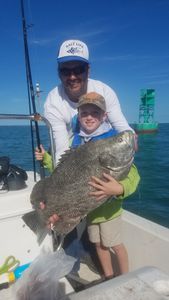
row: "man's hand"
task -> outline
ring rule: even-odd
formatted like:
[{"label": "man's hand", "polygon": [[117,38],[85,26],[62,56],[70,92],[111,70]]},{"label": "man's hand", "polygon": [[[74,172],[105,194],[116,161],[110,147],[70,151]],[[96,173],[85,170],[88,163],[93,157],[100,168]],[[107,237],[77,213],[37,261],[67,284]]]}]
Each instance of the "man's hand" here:
[{"label": "man's hand", "polygon": [[96,189],[96,191],[90,192],[89,195],[91,196],[95,196],[96,198],[96,200],[101,200],[105,198],[106,197],[123,195],[124,192],[123,187],[123,186],[110,175],[105,173],[103,173],[104,178],[106,179],[105,181],[98,178],[94,176],[92,176],[91,180],[88,184]]},{"label": "man's hand", "polygon": [[[49,218],[47,222],[47,226],[49,229],[53,229],[52,228],[59,219],[59,216],[56,214],[54,214],[50,217]],[[41,210],[44,210],[45,208],[45,203],[44,202],[40,202],[40,206],[39,204]]]}]

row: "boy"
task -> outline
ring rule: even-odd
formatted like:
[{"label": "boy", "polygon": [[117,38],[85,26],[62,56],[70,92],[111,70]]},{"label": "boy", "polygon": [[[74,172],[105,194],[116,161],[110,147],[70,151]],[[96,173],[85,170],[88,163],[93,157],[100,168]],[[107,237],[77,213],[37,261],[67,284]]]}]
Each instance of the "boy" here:
[{"label": "boy", "polygon": [[[89,214],[87,218],[88,222],[88,232],[90,241],[95,244],[97,254],[102,267],[105,279],[108,279],[114,276],[113,266],[111,260],[111,251],[113,250],[117,258],[119,266],[119,275],[128,272],[128,256],[125,247],[121,241],[120,232],[122,205],[122,200],[131,194],[135,191],[139,182],[140,178],[136,168],[133,164],[128,175],[123,181],[118,182],[109,175],[104,173],[105,181],[93,176],[89,184],[97,190],[90,193],[99,201],[105,197],[110,196],[111,198]],[[107,121],[106,106],[104,97],[94,92],[91,92],[80,97],[78,104],[78,119],[80,124],[80,128],[79,132],[75,134],[72,143],[71,147],[77,147],[87,142],[109,137],[118,134],[115,130],[111,128]],[[42,153],[36,152],[36,158],[41,159],[45,162],[44,150],[42,147]],[[55,214],[54,216],[50,218],[50,222],[54,222],[58,220]]]}]

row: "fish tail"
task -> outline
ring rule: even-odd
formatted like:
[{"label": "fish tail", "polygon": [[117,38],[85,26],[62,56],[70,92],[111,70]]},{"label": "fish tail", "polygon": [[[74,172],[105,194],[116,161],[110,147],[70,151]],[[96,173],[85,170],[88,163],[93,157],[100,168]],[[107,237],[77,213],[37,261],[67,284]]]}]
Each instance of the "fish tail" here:
[{"label": "fish tail", "polygon": [[39,245],[40,245],[46,236],[49,231],[46,226],[46,224],[39,215],[37,211],[34,210],[30,212],[23,215],[22,218],[26,225],[34,232],[37,237],[37,241]]}]

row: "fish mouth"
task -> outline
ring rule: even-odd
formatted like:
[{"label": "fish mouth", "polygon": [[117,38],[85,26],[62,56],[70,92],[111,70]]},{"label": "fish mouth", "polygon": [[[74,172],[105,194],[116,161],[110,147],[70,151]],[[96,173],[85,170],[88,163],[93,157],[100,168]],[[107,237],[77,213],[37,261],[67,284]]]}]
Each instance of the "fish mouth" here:
[{"label": "fish mouth", "polygon": [[110,166],[107,166],[105,167],[111,171],[115,172],[119,172],[125,168],[126,168],[130,167],[134,159],[134,157],[132,157],[128,163],[122,166],[116,167],[114,168]]}]

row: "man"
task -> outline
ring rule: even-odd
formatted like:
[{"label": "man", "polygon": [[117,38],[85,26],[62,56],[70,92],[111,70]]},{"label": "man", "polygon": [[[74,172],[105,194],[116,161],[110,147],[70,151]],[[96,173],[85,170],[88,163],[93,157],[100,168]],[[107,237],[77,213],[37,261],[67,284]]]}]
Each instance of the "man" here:
[{"label": "man", "polygon": [[44,114],[45,116],[51,124],[55,141],[56,151],[56,164],[63,152],[69,148],[71,138],[76,131],[77,107],[79,97],[89,92],[96,92],[100,94],[105,98],[108,118],[110,123],[110,128],[113,127],[119,132],[127,129],[132,130],[126,120],[122,113],[118,99],[114,91],[108,86],[100,81],[89,79],[89,72],[90,68],[89,59],[89,53],[87,45],[81,41],[77,40],[67,40],[61,45],[57,59],[58,63],[58,72],[61,82],[61,84],[53,89],[48,95],[44,107]]}]

